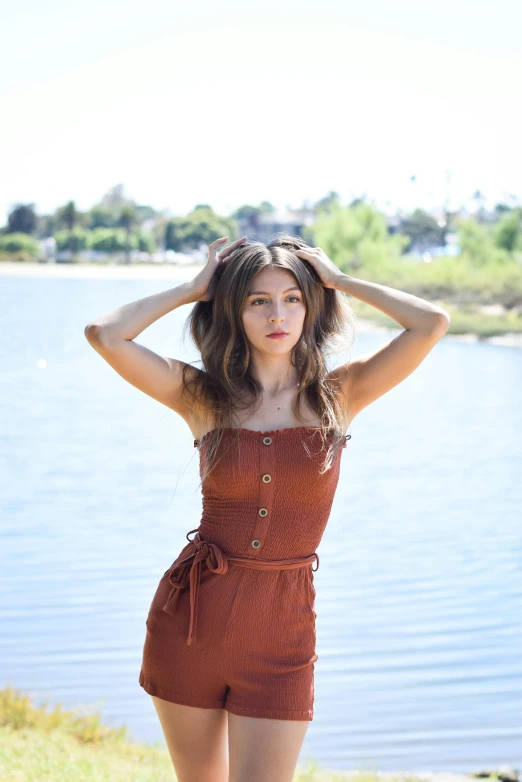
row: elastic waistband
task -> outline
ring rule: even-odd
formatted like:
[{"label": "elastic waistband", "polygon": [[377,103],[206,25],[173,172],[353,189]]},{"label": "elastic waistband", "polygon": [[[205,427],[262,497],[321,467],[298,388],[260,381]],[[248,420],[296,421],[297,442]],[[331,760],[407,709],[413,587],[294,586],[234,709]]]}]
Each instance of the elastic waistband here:
[{"label": "elastic waistband", "polygon": [[[267,560],[242,557],[224,553],[216,544],[203,540],[197,528],[188,532],[186,536],[189,543],[164,575],[169,574],[169,581],[172,587],[167,600],[163,608],[168,614],[174,615],[180,592],[188,586],[190,590],[190,621],[187,639],[187,645],[191,645],[192,641],[196,642],[196,627],[201,565],[205,564],[209,570],[217,574],[224,575],[228,570],[229,562],[240,566],[260,570],[279,570],[292,569],[312,565],[312,570],[316,571],[319,566],[319,555],[315,553],[306,557],[282,560]],[[197,532],[192,540],[188,536],[193,532]],[[317,566],[314,570],[313,565],[317,561]]]}]

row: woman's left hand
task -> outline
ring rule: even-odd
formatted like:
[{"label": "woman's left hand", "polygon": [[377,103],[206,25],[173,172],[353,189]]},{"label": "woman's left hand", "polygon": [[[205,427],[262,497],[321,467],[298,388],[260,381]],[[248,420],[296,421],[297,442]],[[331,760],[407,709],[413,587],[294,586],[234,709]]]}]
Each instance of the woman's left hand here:
[{"label": "woman's left hand", "polygon": [[340,270],[328,257],[320,247],[294,250],[295,254],[307,261],[313,266],[321,279],[322,283],[325,288],[335,289],[338,278],[343,274]]}]

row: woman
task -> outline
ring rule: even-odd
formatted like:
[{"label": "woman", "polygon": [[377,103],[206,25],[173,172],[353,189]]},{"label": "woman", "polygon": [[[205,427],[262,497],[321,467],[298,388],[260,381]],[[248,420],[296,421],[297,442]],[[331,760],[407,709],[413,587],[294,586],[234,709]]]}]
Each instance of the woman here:
[{"label": "woman", "polygon": [[[353,278],[341,272],[320,248],[311,248],[300,238],[279,234],[267,245],[242,238],[225,247],[226,236],[210,244],[207,264],[190,282],[128,304],[90,323],[84,331],[89,342],[124,379],[185,418],[199,448],[204,512],[198,529],[161,579],[149,611],[139,684],[152,696],[179,782],[291,782],[313,709],[316,615],[312,565],[319,560],[315,551],[326,525],[337,484],[341,455],[350,435],[344,435],[357,413],[409,376],[447,331],[449,315],[425,300],[392,288]],[[325,359],[337,339],[352,328],[355,320],[346,295],[357,297],[392,317],[404,330],[386,346],[327,372]],[[159,355],[133,341],[148,326],[178,306],[195,302],[188,322],[205,370]]]}]

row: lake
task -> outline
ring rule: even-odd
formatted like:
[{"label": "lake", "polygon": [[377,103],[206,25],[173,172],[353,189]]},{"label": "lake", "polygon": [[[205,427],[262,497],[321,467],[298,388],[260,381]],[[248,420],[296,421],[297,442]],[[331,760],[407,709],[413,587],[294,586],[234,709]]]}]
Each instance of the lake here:
[{"label": "lake", "polygon": [[[506,764],[522,766],[522,352],[516,347],[463,343],[446,335],[408,379],[360,413],[352,423],[330,519],[318,550],[321,565],[315,574],[318,660],[315,665],[315,716],[308,729],[298,765],[315,758],[320,768],[466,772]],[[120,305],[178,284],[172,280],[0,277],[1,410],[1,477],[0,660],[1,680],[51,703],[99,709],[108,725],[127,725],[131,738],[146,741],[164,740],[151,699],[138,684],[147,612],[159,580],[186,542],[186,532],[198,526],[201,508],[197,451],[190,431],[181,417],[126,383],[88,344],[82,332],[88,321]],[[193,346],[180,344],[181,327],[191,307],[185,306],[160,319],[136,339],[161,354],[189,360],[198,358]],[[359,333],[350,354],[354,357],[387,343],[392,333]]]}]

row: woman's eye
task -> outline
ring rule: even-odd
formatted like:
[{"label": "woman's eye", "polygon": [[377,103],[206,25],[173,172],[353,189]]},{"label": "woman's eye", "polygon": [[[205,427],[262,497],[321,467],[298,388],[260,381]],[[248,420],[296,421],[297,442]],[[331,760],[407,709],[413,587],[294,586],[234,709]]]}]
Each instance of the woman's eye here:
[{"label": "woman's eye", "polygon": [[[263,299],[256,299],[251,302],[252,305],[256,304],[258,302],[263,302],[267,300]],[[301,300],[296,296],[289,296],[288,299],[295,299],[297,303],[298,302]]]}]

